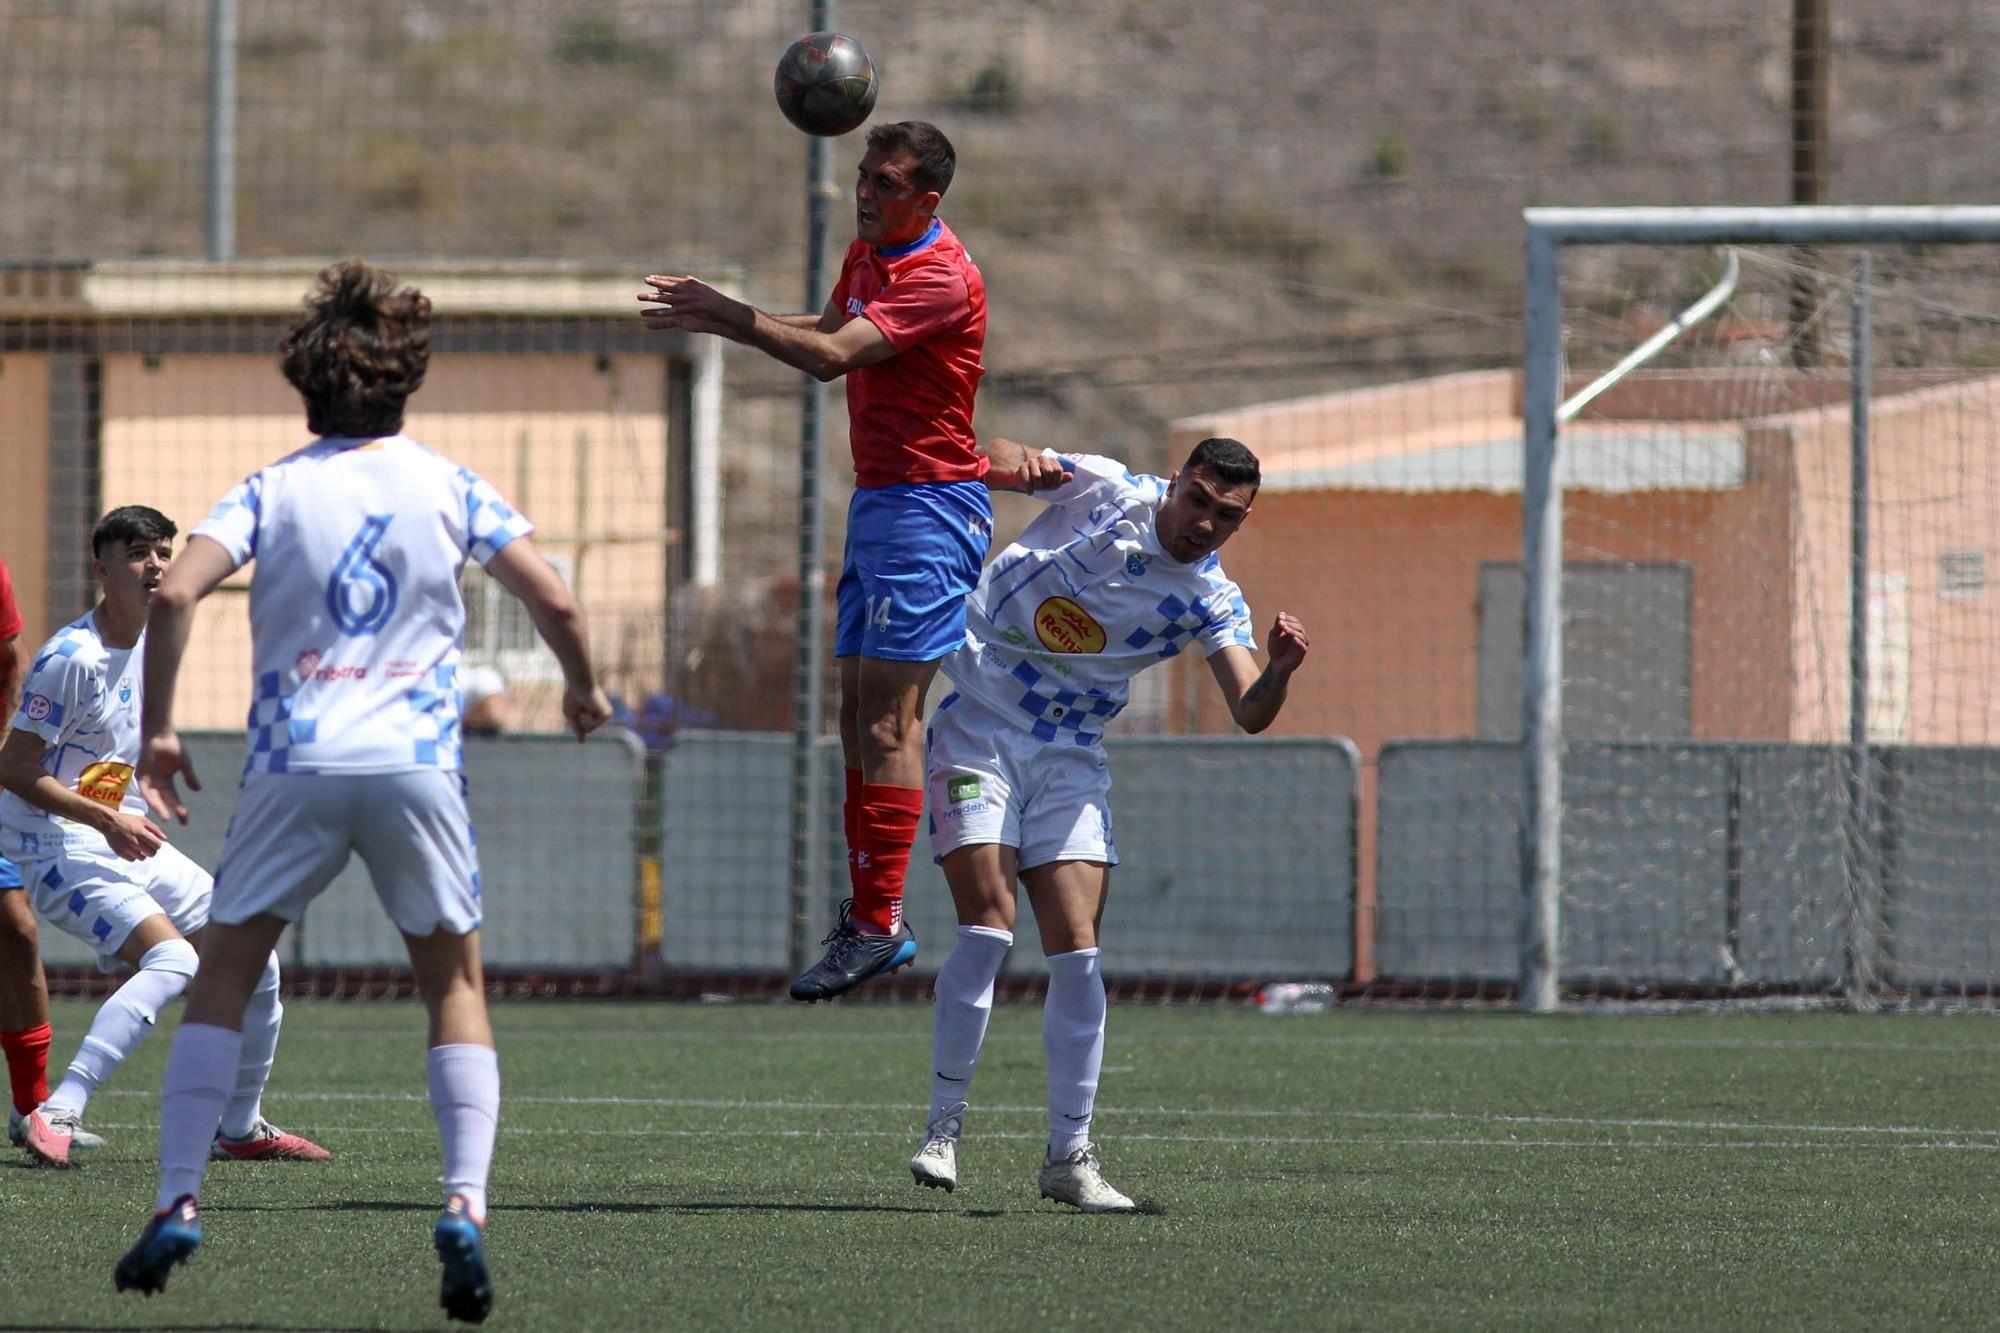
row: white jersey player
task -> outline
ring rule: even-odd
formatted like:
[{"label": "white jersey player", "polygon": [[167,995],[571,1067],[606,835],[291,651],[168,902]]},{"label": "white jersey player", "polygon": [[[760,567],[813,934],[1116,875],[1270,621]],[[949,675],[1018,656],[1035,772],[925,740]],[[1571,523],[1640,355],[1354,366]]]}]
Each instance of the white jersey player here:
[{"label": "white jersey player", "polygon": [[[60,1086],[22,1124],[21,1145],[48,1165],[67,1166],[72,1147],[90,1143],[79,1127],[88,1099],[153,1026],[161,1009],[184,991],[196,968],[195,944],[208,920],[212,884],[208,874],[163,839],[133,779],[140,750],[141,660],[149,602],[170,565],[176,526],[160,512],[143,506],[124,506],[105,515],[92,535],[93,568],[103,593],[95,609],[52,636],[33,661],[0,763],[0,851],[15,861],[39,914],[95,950],[102,970],[135,969],[102,1007]],[[278,962],[267,950],[247,1017],[244,1047],[212,1151],[218,1156],[323,1161],[327,1151],[301,1137],[278,1130],[260,1116],[261,1093],[270,1071],[281,1022]]]},{"label": "white jersey player", "polygon": [[281,349],[283,371],[304,398],[314,442],[244,480],[203,522],[158,591],[145,667],[148,686],[139,777],[149,799],[184,819],[174,780],[194,777],[171,725],[172,694],[197,603],[240,566],[255,561],[250,603],[254,663],[248,762],[219,867],[210,935],[163,1081],[157,1213],[114,1273],[118,1288],[155,1291],[202,1240],[195,1200],[205,1161],[196,1144],[215,1122],[218,1089],[236,1058],[251,959],[266,951],[358,850],[405,944],[430,1015],[429,1088],[444,1150],[446,1208],[433,1230],[444,1271],[440,1302],[452,1318],[480,1322],[493,1302],[483,1246],[487,1180],[497,1127],[499,1078],[480,965],[478,867],[460,767],[459,644],[465,623],[458,574],[469,556],[521,600],[565,671],[564,714],[579,739],[609,718],[609,704],[594,678],[577,607],[553,567],[534,551],[529,524],[478,477],[401,434],[405,402],[428,368],[428,299],[357,260],[327,269]]},{"label": "white jersey player", "polygon": [[1050,1143],[1038,1175],[1041,1194],[1089,1212],[1129,1211],[1136,1204],[1105,1181],[1090,1131],[1103,1048],[1105,1001],[1097,934],[1115,851],[1103,730],[1125,705],[1132,676],[1193,646],[1204,653],[1236,724],[1254,734],[1276,719],[1308,644],[1296,619],[1280,612],[1270,634],[1269,667],[1257,668],[1249,610],[1215,554],[1247,517],[1260,482],[1258,461],[1236,440],[1203,440],[1173,478],[1133,475],[1111,458],[1034,453],[1008,440],[991,442],[992,484],[1037,492],[1050,505],[985,571],[968,604],[966,641],[942,667],[957,689],[938,706],[926,738],[931,844],[952,892],[959,923],[956,944],[937,976],[931,1109],[924,1140],[909,1166],[919,1184],[952,1190],[970,1083],[989,1018],[995,978],[1013,941],[1016,878],[1027,886],[1050,971],[1043,1028],[1048,1067]]}]

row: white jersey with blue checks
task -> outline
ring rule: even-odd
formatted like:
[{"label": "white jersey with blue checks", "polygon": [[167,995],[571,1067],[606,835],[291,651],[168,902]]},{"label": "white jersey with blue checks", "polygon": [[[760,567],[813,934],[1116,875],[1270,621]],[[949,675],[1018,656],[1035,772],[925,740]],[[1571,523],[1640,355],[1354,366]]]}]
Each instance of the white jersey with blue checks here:
[{"label": "white jersey with blue checks", "polygon": [[461,702],[455,679],[464,618],[458,575],[468,555],[484,564],[532,526],[479,477],[405,436],[365,440],[323,438],[250,476],[230,492],[193,533],[221,543],[238,566],[256,559],[251,588],[254,692],[248,721],[250,753],[245,776],[257,773],[380,774],[459,767]]},{"label": "white jersey with blue checks", "polygon": [[1064,456],[1073,481],[1038,495],[1050,504],[984,571],[968,601],[966,642],[943,662],[943,669],[959,690],[1019,723],[1045,742],[1096,745],[1107,722],[1124,708],[1131,677],[1199,642],[1206,656],[1232,644],[1255,650],[1249,609],[1213,553],[1189,564],[1176,561],[1161,549],[1154,524],[1169,483],[1156,476],[1133,474],[1109,457]]},{"label": "white jersey with blue checks", "polygon": [[[94,611],[60,630],[40,649],[25,679],[21,704],[11,725],[46,742],[40,766],[61,784],[104,806],[143,816],[148,810],[133,778],[139,751],[144,632],[131,648],[112,648],[100,637]],[[0,792],[0,853],[22,862],[51,856],[67,847],[109,852],[108,844],[95,830],[52,814],[8,791]]]}]

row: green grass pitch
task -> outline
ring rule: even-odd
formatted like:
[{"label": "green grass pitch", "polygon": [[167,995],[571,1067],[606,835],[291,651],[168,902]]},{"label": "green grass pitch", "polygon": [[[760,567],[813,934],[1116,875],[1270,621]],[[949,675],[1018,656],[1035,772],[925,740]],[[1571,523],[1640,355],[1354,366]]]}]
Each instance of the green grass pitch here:
[{"label": "green grass pitch", "polygon": [[[1860,1329],[1992,1326],[2000,1168],[2000,1030],[1989,1017],[1520,1015],[1371,1009],[1270,1017],[1241,1008],[1113,1006],[1097,1130],[1111,1180],[1149,1205],[1143,1216],[1083,1217],[1038,1199],[1034,1179],[1045,1129],[1038,1010],[1022,1005],[997,1010],[969,1116],[958,1193],[918,1190],[904,1166],[923,1118],[930,1012],[921,1005],[849,1003],[828,1008],[514,1002],[497,1006],[505,1096],[488,1234],[498,1300],[488,1327],[519,1329]],[[110,1146],[67,1174],[0,1164],[0,1329],[422,1329],[442,1326],[427,1230],[438,1206],[438,1153],[423,1089],[423,1014],[413,1003],[292,1003],[267,1111],[334,1150],[330,1165],[216,1164],[203,1193],[206,1245],[157,1298],[113,1294],[109,1274],[149,1209],[157,1086],[170,1031],[157,1033],[90,1109]],[[62,1002],[55,1017],[59,1058],[73,1050],[92,1009]]]}]

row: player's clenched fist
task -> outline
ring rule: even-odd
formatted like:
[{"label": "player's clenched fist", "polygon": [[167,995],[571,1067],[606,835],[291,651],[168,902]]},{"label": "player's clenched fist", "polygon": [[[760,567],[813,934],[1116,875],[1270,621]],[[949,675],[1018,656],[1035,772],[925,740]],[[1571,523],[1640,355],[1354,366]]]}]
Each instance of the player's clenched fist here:
[{"label": "player's clenched fist", "polygon": [[1279,612],[1268,636],[1269,663],[1272,670],[1281,675],[1288,675],[1296,671],[1305,659],[1309,648],[1309,640],[1300,621],[1290,613]]}]

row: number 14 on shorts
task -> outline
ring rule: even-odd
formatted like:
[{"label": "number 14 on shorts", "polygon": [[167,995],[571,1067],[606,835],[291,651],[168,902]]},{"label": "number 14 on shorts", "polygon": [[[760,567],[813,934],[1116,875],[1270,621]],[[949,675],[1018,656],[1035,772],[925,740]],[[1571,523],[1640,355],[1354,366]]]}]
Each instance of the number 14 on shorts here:
[{"label": "number 14 on shorts", "polygon": [[886,630],[890,627],[891,598],[885,594],[878,598],[872,597],[864,598],[865,614],[865,624],[877,629]]}]

